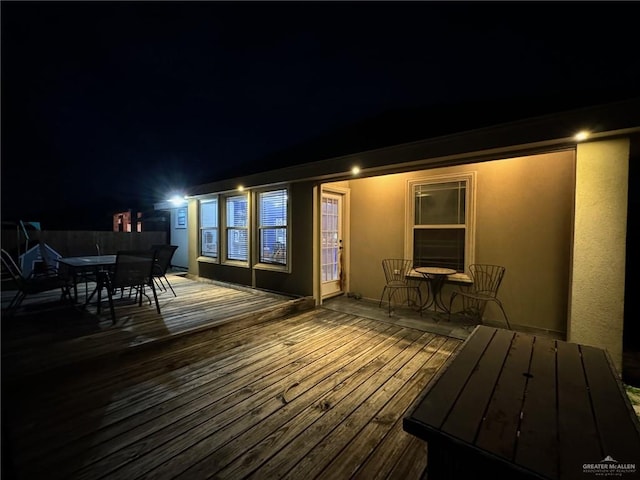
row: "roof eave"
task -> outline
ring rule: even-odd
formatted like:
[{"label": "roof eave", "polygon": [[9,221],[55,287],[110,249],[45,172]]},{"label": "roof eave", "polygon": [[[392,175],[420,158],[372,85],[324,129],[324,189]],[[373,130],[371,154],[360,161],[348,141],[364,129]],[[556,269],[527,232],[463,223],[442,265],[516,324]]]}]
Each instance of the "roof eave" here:
[{"label": "roof eave", "polygon": [[225,179],[188,188],[188,196],[196,196],[233,191],[241,185],[246,188],[304,181],[326,181],[352,178],[351,169],[355,164],[361,168],[360,177],[389,172],[399,172],[417,168],[430,168],[447,165],[456,162],[464,163],[465,159],[495,158],[510,155],[554,149],[574,148],[577,142],[574,138],[575,133],[585,128],[592,132],[591,140],[640,132],[640,97],[633,100],[564,112],[473,130],[321,160],[244,176]]}]

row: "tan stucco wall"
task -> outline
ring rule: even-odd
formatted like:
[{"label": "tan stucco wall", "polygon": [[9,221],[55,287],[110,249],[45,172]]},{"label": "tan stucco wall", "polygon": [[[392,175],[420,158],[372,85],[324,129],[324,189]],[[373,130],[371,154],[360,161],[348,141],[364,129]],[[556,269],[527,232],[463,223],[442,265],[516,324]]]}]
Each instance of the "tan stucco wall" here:
[{"label": "tan stucco wall", "polygon": [[622,340],[624,305],[625,260],[629,143],[627,139],[580,144],[577,153],[575,215],[575,236],[570,296],[570,307],[568,337],[570,341],[603,347],[607,349],[617,369],[621,372],[622,360]]},{"label": "tan stucco wall", "polygon": [[[354,180],[350,182],[351,194],[351,247],[350,280],[351,291],[361,293],[365,298],[379,299],[384,283],[381,265],[382,257],[404,257],[406,181],[410,179],[459,172],[475,171],[477,180],[476,213],[476,263],[499,263],[507,268],[500,295],[512,325],[547,331],[563,336],[566,332],[568,287],[574,182],[574,152],[566,151],[558,153],[479,163],[446,168]],[[504,325],[499,309],[490,304],[484,317]],[[452,286],[446,286],[443,298],[448,298]]]}]

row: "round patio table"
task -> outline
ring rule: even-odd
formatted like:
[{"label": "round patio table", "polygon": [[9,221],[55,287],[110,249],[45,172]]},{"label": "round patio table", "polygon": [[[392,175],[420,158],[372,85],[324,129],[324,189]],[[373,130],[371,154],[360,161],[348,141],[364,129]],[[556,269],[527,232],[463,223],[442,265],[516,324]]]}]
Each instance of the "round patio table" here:
[{"label": "round patio table", "polygon": [[442,288],[446,280],[447,276],[457,273],[456,270],[442,267],[417,267],[413,269],[422,275],[427,282],[429,290],[429,294],[424,304],[422,305],[421,310],[428,309],[433,306],[433,311],[436,312],[438,308],[444,312],[448,313],[449,310],[442,300],[441,295]]}]

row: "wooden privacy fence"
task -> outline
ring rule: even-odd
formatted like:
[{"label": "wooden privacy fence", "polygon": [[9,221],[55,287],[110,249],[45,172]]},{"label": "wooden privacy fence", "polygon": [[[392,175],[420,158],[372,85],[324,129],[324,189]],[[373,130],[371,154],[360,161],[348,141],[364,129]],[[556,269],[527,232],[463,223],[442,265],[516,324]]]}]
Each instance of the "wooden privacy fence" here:
[{"label": "wooden privacy fence", "polygon": [[[166,232],[155,231],[149,232],[124,232],[102,231],[30,231],[28,249],[37,244],[40,239],[62,256],[94,255],[98,253],[98,245],[101,254],[114,254],[119,250],[125,250],[146,249],[155,244],[166,244]],[[25,239],[23,235],[18,236],[15,230],[2,230],[2,247],[16,257],[25,252]]]}]

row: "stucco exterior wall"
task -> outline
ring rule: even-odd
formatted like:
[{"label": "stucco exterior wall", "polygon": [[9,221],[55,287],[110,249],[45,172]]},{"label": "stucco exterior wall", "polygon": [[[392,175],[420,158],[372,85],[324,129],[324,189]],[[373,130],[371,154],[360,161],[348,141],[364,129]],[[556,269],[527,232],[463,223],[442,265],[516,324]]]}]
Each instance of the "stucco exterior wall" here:
[{"label": "stucco exterior wall", "polygon": [[187,215],[185,228],[177,228],[177,218],[178,208],[174,208],[170,210],[170,243],[178,246],[178,249],[176,250],[172,259],[172,265],[185,268],[188,268],[188,230],[189,216]]},{"label": "stucco exterior wall", "polygon": [[[566,333],[575,165],[573,150],[557,153],[486,162],[354,180],[350,181],[351,195],[351,290],[371,299],[378,299],[385,283],[380,261],[386,257],[404,257],[406,182],[410,179],[460,172],[475,171],[477,180],[476,213],[476,263],[499,263],[507,268],[507,272],[499,293],[513,326],[551,332],[563,338]],[[490,304],[484,317],[500,325],[504,325],[499,309]],[[454,286],[448,284],[443,291],[445,300]]]},{"label": "stucco exterior wall", "polygon": [[570,341],[603,347],[607,349],[616,367],[621,372],[622,360],[622,333],[623,329],[625,265],[629,143],[627,139],[583,143],[578,146],[577,155],[573,261],[571,280],[568,337]]},{"label": "stucco exterior wall", "polygon": [[[565,152],[489,162],[478,164],[476,252],[476,262],[500,264],[506,266],[506,274],[500,289],[500,296],[512,324],[566,335],[567,300],[570,266],[575,168],[574,152]],[[500,321],[501,313],[495,304],[490,303],[485,314],[486,318]]]}]

